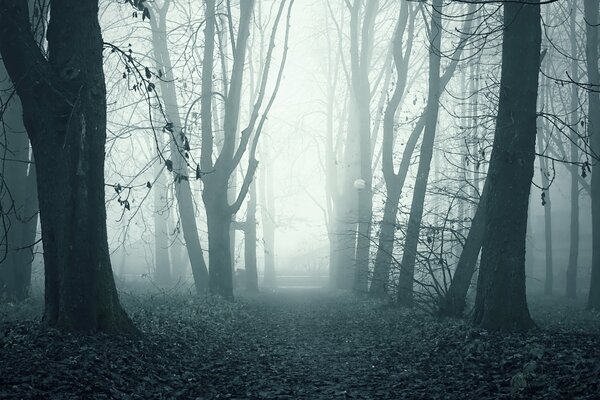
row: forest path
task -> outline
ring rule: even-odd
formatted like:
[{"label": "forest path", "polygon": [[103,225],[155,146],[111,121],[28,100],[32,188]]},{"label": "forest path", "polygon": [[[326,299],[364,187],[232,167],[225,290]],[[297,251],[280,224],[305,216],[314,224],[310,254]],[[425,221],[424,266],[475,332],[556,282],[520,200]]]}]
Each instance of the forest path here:
[{"label": "forest path", "polygon": [[39,324],[39,305],[34,304],[28,318],[4,319],[2,315],[28,314],[27,303],[0,310],[0,398],[15,399],[31,398],[198,399],[397,399],[597,398],[600,389],[600,320],[598,315],[556,306],[536,315],[551,329],[522,334],[500,335],[474,329],[465,321],[441,320],[379,303],[316,289],[282,289],[255,295],[241,295],[233,302],[212,298],[200,299],[169,293],[139,295],[123,292],[121,297],[130,315],[143,332],[143,338],[125,338],[102,335],[86,336],[70,335],[46,329]]}]

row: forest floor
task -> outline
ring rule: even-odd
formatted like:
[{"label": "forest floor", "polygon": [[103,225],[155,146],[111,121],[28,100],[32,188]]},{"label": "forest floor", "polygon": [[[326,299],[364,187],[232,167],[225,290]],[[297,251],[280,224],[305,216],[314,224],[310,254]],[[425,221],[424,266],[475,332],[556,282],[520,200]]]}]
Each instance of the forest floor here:
[{"label": "forest floor", "polygon": [[121,294],[122,301],[144,336],[134,339],[103,335],[87,336],[71,335],[44,328],[40,323],[41,299],[34,299],[20,305],[0,305],[0,399],[52,398],[183,399],[425,399],[567,398],[600,399],[600,315],[582,311],[580,303],[566,303],[561,299],[532,299],[531,310],[540,328],[527,334],[495,334],[471,328],[466,321],[442,320],[371,301],[361,301],[342,294],[329,294],[321,290],[289,289],[252,296],[241,296],[234,302],[170,294],[138,295],[126,292]]}]

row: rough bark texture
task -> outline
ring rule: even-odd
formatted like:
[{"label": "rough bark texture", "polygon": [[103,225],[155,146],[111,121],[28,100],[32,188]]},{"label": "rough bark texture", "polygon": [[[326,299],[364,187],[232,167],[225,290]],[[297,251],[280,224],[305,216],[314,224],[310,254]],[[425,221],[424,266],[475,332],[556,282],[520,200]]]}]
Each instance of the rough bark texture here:
[{"label": "rough bark texture", "polygon": [[502,50],[502,66],[499,103],[494,142],[486,184],[490,190],[485,202],[487,212],[473,321],[475,325],[492,330],[524,330],[534,326],[528,311],[525,288],[525,245],[528,202],[534,166],[536,127],[536,107],[540,61],[541,32],[539,4],[504,3],[504,36]]},{"label": "rough bark texture", "polygon": [[590,146],[592,154],[592,162],[593,166],[591,182],[592,216],[592,272],[588,303],[588,309],[600,310],[600,175],[599,171],[600,163],[600,73],[598,66],[599,54],[599,2],[594,0],[584,0],[586,29],[586,53],[588,77],[591,89],[588,93],[589,98],[588,103],[588,134],[590,138]]},{"label": "rough bark texture", "polygon": [[0,5],[0,51],[23,105],[23,118],[35,155],[45,266],[45,303],[44,320],[47,324],[70,331],[135,333],[135,328],[121,307],[118,298],[111,267],[107,242],[104,179],[104,148],[106,136],[106,93],[102,63],[102,39],[98,18],[98,2],[92,0],[77,2],[54,0],[51,6],[51,15],[47,35],[49,60],[45,59],[35,42],[29,26],[27,4],[20,1],[3,1]]}]

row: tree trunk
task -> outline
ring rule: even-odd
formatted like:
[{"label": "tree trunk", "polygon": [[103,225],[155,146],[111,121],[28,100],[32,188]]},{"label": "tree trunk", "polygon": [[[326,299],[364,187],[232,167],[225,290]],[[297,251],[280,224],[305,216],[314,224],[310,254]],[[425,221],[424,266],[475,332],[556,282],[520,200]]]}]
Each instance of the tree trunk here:
[{"label": "tree trunk", "polygon": [[244,251],[246,278],[246,289],[251,292],[258,292],[257,248],[256,209],[256,187],[255,182],[253,182],[250,189],[244,233],[245,246]]},{"label": "tree trunk", "polygon": [[215,173],[204,177],[204,183],[203,198],[206,209],[209,245],[209,288],[211,293],[219,295],[229,299],[233,299],[233,283],[232,264],[230,246],[230,233],[232,217],[227,200],[227,187],[219,182],[223,179],[218,178]]},{"label": "tree trunk", "polygon": [[31,33],[26,2],[5,0],[0,6],[0,52],[23,105],[23,118],[35,155],[45,266],[45,302],[44,321],[48,324],[68,331],[136,333],[135,328],[120,305],[111,268],[107,241],[104,178],[104,150],[106,135],[106,93],[102,63],[102,50],[103,44],[98,18],[98,1],[74,2],[56,0],[52,2],[50,19],[47,36],[49,60],[45,59]]},{"label": "tree trunk", "polygon": [[459,317],[463,314],[466,303],[466,297],[476,269],[477,261],[482,245],[484,232],[486,224],[486,211],[485,207],[487,200],[488,185],[484,184],[483,191],[470,226],[468,235],[464,245],[448,291],[440,303],[438,311],[439,315],[449,317]]},{"label": "tree trunk", "polygon": [[[545,269],[544,292],[545,295],[552,295],[553,289],[553,258],[552,225],[552,208],[550,187],[550,183],[548,177],[549,172],[548,168],[548,164],[543,156],[539,156],[541,179],[543,192],[544,222],[545,258]],[[539,154],[543,154],[543,141],[544,137],[543,130],[543,124],[539,123],[538,128],[538,134],[540,135],[538,145],[538,150]]]},{"label": "tree trunk", "polygon": [[398,304],[409,307],[413,306],[413,290],[414,272],[426,191],[429,175],[436,131],[439,107],[440,91],[440,59],[442,28],[442,16],[443,0],[433,0],[432,11],[429,58],[429,83],[427,109],[426,123],[421,146],[417,176],[414,189],[401,264],[398,292]]},{"label": "tree trunk", "polygon": [[[577,269],[579,249],[579,167],[575,164],[571,164],[569,167],[571,177],[570,194],[570,232],[569,257],[566,278],[566,297],[572,299],[576,298],[577,290]],[[577,85],[571,85],[570,114],[570,162],[575,163],[579,158],[579,153],[578,149],[579,141],[579,134],[578,129],[579,123],[579,112],[578,114],[579,102],[578,89]],[[578,83],[579,79],[577,36],[577,0],[571,1],[570,32],[571,56],[571,76],[574,81]]]},{"label": "tree trunk", "polygon": [[[4,149],[2,164],[3,169],[0,174],[0,205],[3,229],[0,235],[0,298],[19,301],[28,297],[30,293],[34,243],[37,230],[38,212],[35,166],[30,150],[30,146],[22,115],[23,111],[20,99],[14,92],[14,88],[4,65],[0,60],[0,90],[1,104],[3,105],[1,135],[3,142],[0,147]],[[41,2],[37,4],[30,0],[28,2],[30,20],[35,27],[34,38],[38,44],[44,37],[43,13],[39,8],[47,6]]]},{"label": "tree trunk", "polygon": [[[154,224],[155,272],[155,279],[158,285],[162,287],[168,287],[172,282],[171,267],[169,257],[169,252],[168,248],[170,244],[168,232],[168,226],[169,212],[166,197],[167,192],[166,181],[163,169],[157,162],[155,169],[158,176],[153,186],[154,194],[154,212],[153,214]],[[156,134],[161,135],[162,133]]]},{"label": "tree trunk", "polygon": [[490,194],[485,198],[486,220],[473,321],[475,325],[492,330],[524,330],[533,327],[527,305],[525,286],[525,245],[528,202],[534,166],[536,127],[536,108],[540,62],[541,33],[539,4],[505,3],[502,54],[502,66],[498,112],[493,148],[486,183]]},{"label": "tree trunk", "polygon": [[600,95],[598,91],[600,85],[600,72],[598,68],[599,52],[599,2],[592,0],[584,0],[586,29],[586,56],[588,77],[591,89],[588,93],[589,98],[588,103],[588,134],[590,138],[590,145],[593,166],[591,182],[592,216],[592,268],[590,288],[587,307],[594,310],[600,310],[600,175],[599,171],[600,163]]},{"label": "tree trunk", "polygon": [[159,86],[165,109],[166,117],[170,126],[165,131],[170,135],[170,152],[176,197],[184,239],[190,261],[197,294],[205,294],[208,286],[208,272],[201,245],[196,220],[196,211],[193,199],[189,179],[188,166],[185,156],[185,143],[186,139],[182,131],[182,125],[174,82],[173,69],[167,43],[166,22],[168,7],[164,7],[159,15],[154,16],[151,20],[153,49],[158,69],[164,73]]},{"label": "tree trunk", "polygon": [[373,275],[369,291],[371,296],[378,298],[383,298],[387,296],[387,289],[391,264],[393,257],[394,242],[396,227],[396,220],[401,191],[395,186],[389,184],[384,206],[384,213],[382,218],[376,255],[374,265]]},{"label": "tree trunk", "polygon": [[[411,53],[414,28],[414,14],[408,2],[402,2],[392,44],[392,53],[397,76],[397,80],[392,97],[389,100],[384,113],[383,122],[382,167],[386,188],[386,197],[384,201],[384,212],[381,222],[378,243],[369,293],[373,297],[384,298],[387,294],[389,275],[393,254],[398,206],[406,174],[408,171],[409,161],[417,141],[409,139],[404,151],[399,173],[395,174],[393,165],[394,151],[396,114],[405,91],[409,62]],[[408,27],[408,36],[405,54],[403,52],[403,36]],[[410,138],[416,137],[414,131]],[[411,13],[410,20],[410,25],[407,24]],[[405,171],[401,168],[406,165]]]},{"label": "tree trunk", "polygon": [[355,0],[351,12],[351,55],[351,88],[358,121],[359,165],[360,175],[355,179],[362,179],[365,183],[365,188],[358,189],[358,197],[357,228],[353,290],[358,293],[366,293],[368,289],[369,255],[371,230],[372,210],[372,169],[371,134],[371,115],[370,111],[371,93],[369,80],[370,62],[373,44],[373,32],[375,19],[379,6],[378,0],[367,1],[362,24],[359,17],[362,1]]},{"label": "tree trunk", "polygon": [[266,287],[276,287],[275,258],[275,251],[274,247],[275,243],[275,204],[271,160],[268,153],[264,148],[261,154],[261,158],[263,159],[259,183],[260,189],[260,208],[263,236],[264,270],[263,285]]}]

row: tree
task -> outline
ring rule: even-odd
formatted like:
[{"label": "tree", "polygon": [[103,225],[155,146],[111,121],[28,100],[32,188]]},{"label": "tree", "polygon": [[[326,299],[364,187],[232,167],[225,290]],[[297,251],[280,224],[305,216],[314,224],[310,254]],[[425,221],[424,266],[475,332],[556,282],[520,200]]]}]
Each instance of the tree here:
[{"label": "tree", "polygon": [[[396,70],[397,78],[393,93],[385,110],[383,121],[382,167],[386,190],[386,197],[384,205],[384,213],[382,218],[372,280],[369,290],[370,295],[376,297],[385,297],[388,282],[393,250],[394,236],[396,229],[396,219],[400,197],[406,176],[409,169],[411,157],[422,129],[413,132],[404,150],[398,173],[395,172],[393,164],[394,151],[394,129],[395,117],[405,92],[408,70],[414,35],[414,25],[417,7],[413,9],[408,2],[402,2],[399,18],[393,40],[393,57]],[[407,33],[406,48],[403,52],[403,38],[405,30]]]},{"label": "tree", "polygon": [[590,150],[593,158],[594,168],[592,172],[591,185],[592,211],[592,275],[587,307],[594,310],[600,310],[600,174],[598,170],[600,155],[600,71],[598,66],[599,56],[599,25],[600,21],[599,14],[600,3],[593,0],[584,0],[584,14],[586,26],[586,56],[589,85],[588,98],[588,135],[590,139]]},{"label": "tree", "polygon": [[[579,134],[578,129],[579,123],[579,97],[577,85],[571,85],[570,108],[570,158],[572,163],[569,167],[571,177],[570,194],[570,233],[569,258],[566,276],[566,297],[575,299],[577,291],[577,267],[579,251],[579,184],[578,180],[579,176],[579,169],[576,163],[578,161],[579,153],[578,149],[579,141]],[[578,12],[577,3],[575,0],[571,2],[570,29],[571,63],[570,67],[571,71],[571,76],[574,81],[579,81],[579,71],[577,59],[578,53],[576,23]]]},{"label": "tree", "polygon": [[486,183],[490,193],[485,198],[486,218],[473,321],[475,325],[492,330],[524,330],[534,326],[528,311],[525,288],[525,254],[528,201],[534,165],[536,128],[536,105],[538,89],[538,76],[540,65],[541,30],[540,4],[535,3],[523,4],[506,2],[504,6],[504,16],[501,75],[499,101],[493,148]]},{"label": "tree", "polygon": [[60,0],[53,1],[50,8],[51,15],[47,33],[47,57],[37,45],[30,26],[27,2],[15,0],[7,0],[0,3],[0,53],[23,106],[23,119],[35,158],[45,269],[45,302],[44,321],[49,325],[70,331],[135,333],[136,329],[120,305],[110,262],[107,240],[104,177],[104,149],[106,137],[106,91],[102,61],[103,43],[98,18],[98,1],[90,0],[75,2]]},{"label": "tree", "polygon": [[[228,298],[233,298],[233,284],[230,229],[233,215],[238,212],[248,192],[257,167],[256,152],[259,137],[280,84],[286,57],[290,14],[293,0],[288,3],[287,22],[283,55],[273,92],[259,120],[259,114],[265,95],[275,43],[276,32],[285,7],[286,2],[281,2],[274,23],[255,102],[250,112],[248,124],[242,131],[238,141],[238,130],[247,45],[250,32],[249,28],[255,0],[240,2],[240,13],[237,37],[233,49],[233,64],[228,82],[229,86],[224,98],[223,125],[223,140],[218,154],[214,156],[213,119],[212,105],[213,93],[213,81],[215,6],[214,0],[207,0],[202,86],[201,109],[202,146],[200,157],[201,178],[204,186],[202,196],[207,216],[209,248],[209,288],[212,293]],[[230,203],[228,196],[228,188],[232,176],[248,149],[248,164],[242,184],[234,201]]]},{"label": "tree", "polygon": [[[462,37],[452,56],[452,60],[441,77],[440,75],[441,63],[441,38],[443,30],[442,21],[443,1],[437,1],[432,2],[432,12],[430,33],[428,89],[427,104],[419,122],[415,128],[413,134],[419,129],[423,129],[423,138],[421,144],[419,162],[405,239],[402,258],[400,264],[400,274],[397,298],[399,303],[409,307],[413,305],[413,290],[415,266],[426,192],[433,154],[433,150],[437,127],[441,95],[455,71],[466,42],[471,25],[471,19],[467,17],[461,30]],[[474,11],[474,5],[471,5],[468,14],[472,15]]]},{"label": "tree", "polygon": [[[0,81],[3,85],[0,89],[0,96],[2,108],[2,125],[0,129],[2,137],[0,145],[2,152],[2,171],[0,175],[0,208],[3,230],[0,234],[0,299],[22,300],[28,297],[30,293],[33,252],[38,220],[38,210],[35,169],[29,143],[22,116],[22,106],[2,61],[0,61]],[[35,40],[40,43],[44,35],[44,22],[43,17],[47,8],[46,2],[39,2],[35,4],[32,0],[28,2]]]},{"label": "tree", "polygon": [[[191,267],[197,294],[205,294],[208,287],[208,272],[201,245],[196,222],[196,213],[190,185],[189,168],[185,155],[189,150],[189,141],[183,130],[175,85],[174,73],[167,40],[167,15],[172,0],[165,0],[160,8],[155,2],[150,19],[150,24],[152,28],[152,42],[154,55],[158,69],[163,75],[159,85],[161,96],[164,103],[164,109],[167,122],[162,132],[157,133],[159,143],[163,142],[159,136],[166,133],[169,137],[170,159],[165,161],[167,169],[173,173],[175,192],[182,230]],[[158,244],[164,247],[166,243]]]},{"label": "tree", "polygon": [[356,111],[357,126],[349,129],[356,129],[357,141],[359,145],[359,174],[354,179],[364,181],[364,188],[357,186],[353,187],[358,190],[358,213],[353,289],[359,293],[366,293],[368,288],[369,249],[370,245],[373,194],[372,189],[371,115],[370,107],[371,99],[371,89],[369,79],[369,74],[374,37],[373,32],[375,19],[379,6],[378,0],[371,0],[366,3],[362,25],[359,17],[363,1],[355,0],[350,8],[350,19],[350,53],[352,104]]}]

